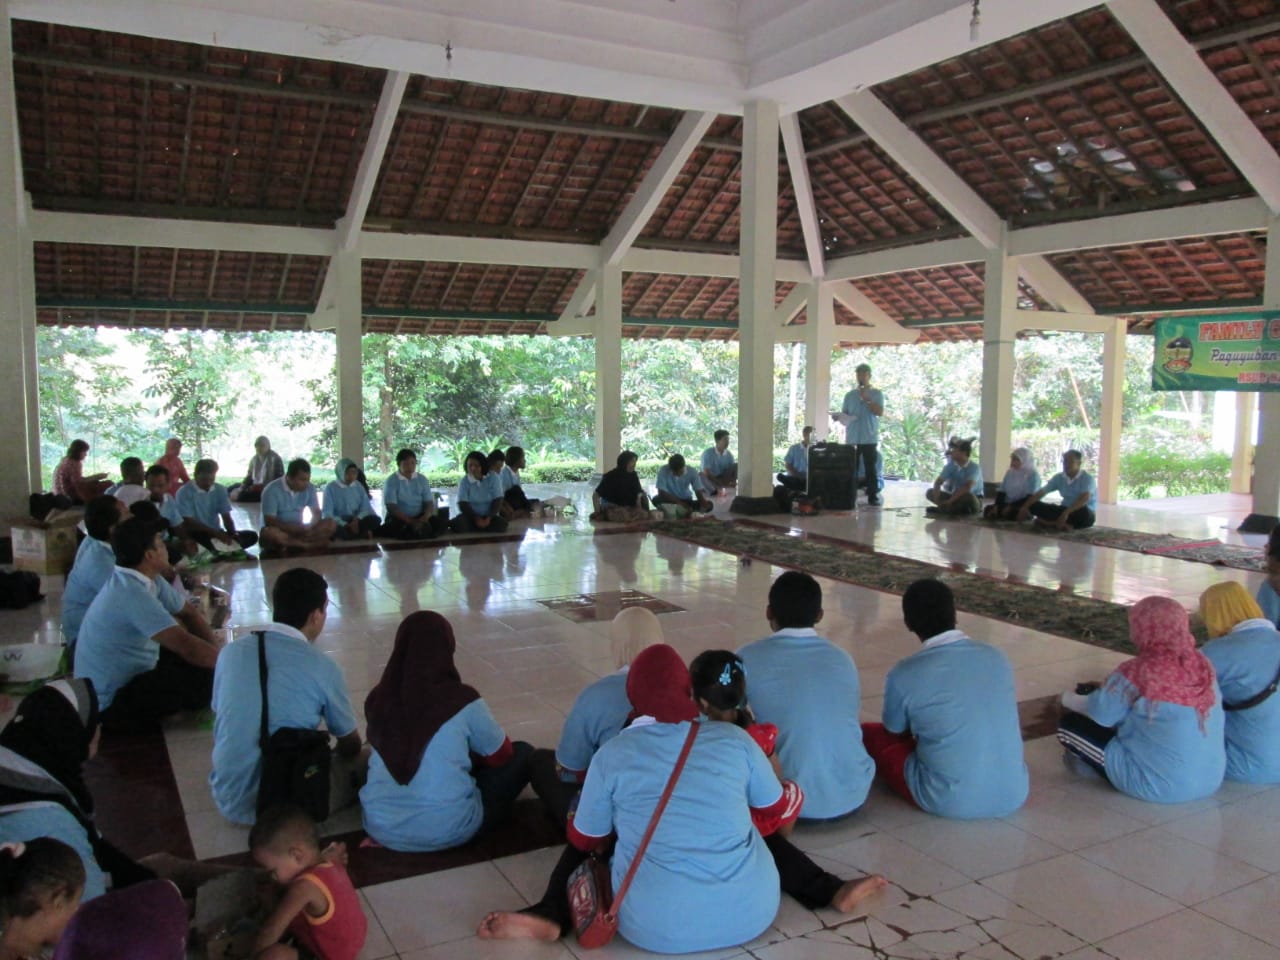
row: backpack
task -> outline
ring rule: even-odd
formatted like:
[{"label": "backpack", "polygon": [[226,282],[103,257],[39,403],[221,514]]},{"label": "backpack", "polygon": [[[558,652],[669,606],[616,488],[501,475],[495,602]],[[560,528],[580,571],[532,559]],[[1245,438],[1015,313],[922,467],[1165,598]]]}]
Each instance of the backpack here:
[{"label": "backpack", "polygon": [[44,598],[40,590],[40,578],[37,574],[26,571],[0,572],[0,609],[21,609]]}]

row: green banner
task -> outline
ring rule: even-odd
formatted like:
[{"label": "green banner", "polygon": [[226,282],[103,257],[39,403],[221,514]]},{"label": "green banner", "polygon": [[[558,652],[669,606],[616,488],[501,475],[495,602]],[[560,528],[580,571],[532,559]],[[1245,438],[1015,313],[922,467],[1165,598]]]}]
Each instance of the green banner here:
[{"label": "green banner", "polygon": [[1166,317],[1156,321],[1152,386],[1154,390],[1181,390],[1263,392],[1280,391],[1280,310],[1243,314]]}]

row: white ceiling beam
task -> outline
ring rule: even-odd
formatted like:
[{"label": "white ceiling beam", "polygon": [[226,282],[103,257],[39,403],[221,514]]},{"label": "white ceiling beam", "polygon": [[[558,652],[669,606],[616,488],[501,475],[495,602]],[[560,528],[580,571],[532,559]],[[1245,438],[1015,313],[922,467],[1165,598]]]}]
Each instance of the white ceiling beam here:
[{"label": "white ceiling beam", "polygon": [[[624,272],[629,272],[739,278],[739,257],[734,254],[695,253],[641,248],[633,248],[624,258],[621,265]],[[781,282],[809,283],[811,279],[806,261],[779,259],[776,268],[776,279]]]},{"label": "white ceiling beam", "polygon": [[996,249],[1001,243],[1003,223],[997,213],[916,134],[868,89],[839,98],[835,101],[863,131],[912,177],[967,230],[988,249]]},{"label": "white ceiling beam", "polygon": [[796,284],[793,288],[775,308],[774,315],[774,325],[778,328],[787,327],[796,316],[806,305],[809,293],[809,285],[803,284]]},{"label": "white ceiling beam", "polygon": [[921,332],[903,327],[857,288],[852,282],[844,281],[829,284],[833,296],[862,320],[868,328],[835,326],[837,339],[844,341],[854,340],[861,343],[878,343],[893,344],[918,342]]},{"label": "white ceiling beam", "polygon": [[1208,131],[1273,213],[1280,214],[1280,157],[1253,121],[1205,63],[1197,50],[1189,43],[1155,0],[1111,0],[1108,8],[1199,121]]},{"label": "white ceiling beam", "polygon": [[1100,316],[1091,312],[1081,313],[1062,311],[1017,310],[1012,325],[1018,330],[1062,331],[1092,333],[1106,333],[1115,326],[1116,316]]},{"label": "white ceiling beam", "polygon": [[29,216],[33,240],[60,243],[216,250],[322,256],[331,255],[334,249],[334,233],[333,229],[155,218],[68,212],[32,209]]},{"label": "white ceiling beam", "polygon": [[939,241],[933,241],[843,257],[827,263],[826,280],[835,281],[890,274],[912,270],[920,270],[963,263],[982,262],[987,252],[979,241],[971,236]]},{"label": "white ceiling beam", "polygon": [[345,215],[337,224],[338,249],[345,251],[353,250],[359,237],[377,179],[405,92],[410,75],[406,72],[392,72],[386,76],[369,134],[354,180]]},{"label": "white ceiling beam", "polygon": [[816,279],[825,276],[825,257],[816,205],[813,194],[807,160],[797,113],[780,118],[780,128],[787,162],[797,206],[797,213],[800,221],[811,274]]},{"label": "white ceiling beam", "polygon": [[1047,259],[1042,256],[1026,256],[1015,259],[1019,275],[1048,302],[1059,310],[1077,314],[1091,314],[1095,312],[1093,307]]},{"label": "white ceiling beam", "polygon": [[1167,240],[1266,230],[1270,217],[1265,203],[1255,197],[1127,214],[1115,215],[1013,230],[1008,233],[1008,254],[1018,256],[1140,244]]},{"label": "white ceiling beam", "polygon": [[602,244],[601,261],[603,265],[618,265],[650,219],[716,116],[710,112],[690,113],[684,115]]},{"label": "white ceiling beam", "polygon": [[586,272],[558,318],[562,323],[580,317],[587,316],[594,303],[599,274],[599,270],[591,270]]},{"label": "white ceiling beam", "polygon": [[544,325],[548,334],[555,337],[580,336],[595,336],[597,329],[597,319],[595,315],[566,317],[562,315],[560,319],[548,322]]},{"label": "white ceiling beam", "polygon": [[375,232],[366,230],[362,232],[359,243],[363,256],[372,259],[513,265],[550,268],[593,269],[598,266],[599,249],[595,245],[537,241]]}]

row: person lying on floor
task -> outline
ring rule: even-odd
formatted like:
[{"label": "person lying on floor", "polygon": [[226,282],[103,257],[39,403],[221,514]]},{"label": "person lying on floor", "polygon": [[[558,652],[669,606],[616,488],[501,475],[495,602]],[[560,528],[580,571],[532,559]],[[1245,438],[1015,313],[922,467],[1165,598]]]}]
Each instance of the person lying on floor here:
[{"label": "person lying on floor", "polygon": [[338,461],[335,470],[336,478],[325,486],[323,497],[322,518],[334,520],[337,526],[332,539],[339,540],[356,540],[371,539],[379,533],[382,525],[373,509],[368,491],[359,480],[360,472],[354,461],[344,458]]},{"label": "person lying on floor", "polygon": [[434,851],[458,846],[509,818],[515,800],[529,780],[530,743],[511,742],[475,689],[463,683],[453,662],[456,644],[451,624],[437,612],[417,611],[404,619],[397,630],[394,647],[380,680],[366,700],[367,735],[372,748],[367,781],[360,792],[364,829],[375,842],[397,851]]},{"label": "person lying on floor", "polygon": [[1213,663],[1195,647],[1186,611],[1172,598],[1147,596],[1129,609],[1130,636],[1138,655],[1122,664],[1099,685],[1086,683],[1061,695],[1065,710],[1057,732],[1070,766],[1081,771],[1101,774],[1117,790],[1139,799],[1162,803],[1179,803],[1210,796],[1220,788],[1226,769],[1224,714]]},{"label": "person lying on floor", "polygon": [[497,474],[487,473],[487,458],[481,451],[470,451],[464,459],[465,474],[460,482],[457,495],[458,516],[451,520],[453,530],[458,533],[504,533],[509,523],[500,515],[501,507],[504,502],[500,479]]}]

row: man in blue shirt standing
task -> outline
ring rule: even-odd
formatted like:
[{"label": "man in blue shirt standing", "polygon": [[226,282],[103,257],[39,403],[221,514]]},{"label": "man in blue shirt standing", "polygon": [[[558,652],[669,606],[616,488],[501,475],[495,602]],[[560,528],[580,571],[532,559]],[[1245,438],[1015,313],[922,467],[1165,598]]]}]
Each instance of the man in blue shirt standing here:
[{"label": "man in blue shirt standing", "polygon": [[876,480],[876,460],[878,440],[878,424],[884,410],[884,399],[881,391],[871,386],[871,367],[865,363],[856,366],[857,387],[846,394],[842,405],[840,419],[846,426],[846,443],[855,446],[857,456],[862,462],[862,476],[866,485],[867,503],[872,506],[880,506]]},{"label": "man in blue shirt standing", "polygon": [[784,472],[776,474],[779,484],[791,490],[803,492],[807,489],[808,455],[814,428],[806,425],[802,431],[802,441],[790,447],[784,459]]},{"label": "man in blue shirt standing", "polygon": [[[1053,527],[1060,530],[1089,528],[1096,520],[1097,497],[1096,484],[1093,477],[1081,469],[1083,454],[1076,450],[1068,450],[1062,457],[1062,472],[1054,475],[1046,485],[1030,496],[1019,512],[1018,519],[1024,522],[1030,515],[1035,517],[1037,525]],[[1061,504],[1047,504],[1040,501],[1051,492],[1058,492],[1061,496]]]},{"label": "man in blue shirt standing", "polygon": [[133,517],[118,524],[110,534],[117,564],[110,578],[91,603],[79,630],[74,676],[94,681],[105,730],[127,734],[154,731],[163,717],[182,710],[194,710],[209,706],[214,668],[221,644],[202,615],[170,588],[157,582],[155,577],[168,567],[167,553],[157,524]]},{"label": "man in blue shirt standing", "polygon": [[919,808],[939,816],[962,819],[1002,817],[1018,809],[1026,800],[1030,783],[1024,759],[1013,672],[1006,655],[994,647],[973,640],[957,629],[953,593],[941,580],[923,579],[911,584],[901,598],[905,625],[924,644],[921,650],[896,664],[886,678],[881,724],[863,724],[863,740],[884,783]]},{"label": "man in blue shirt standing", "polygon": [[314,646],[327,621],[327,583],[320,574],[305,568],[292,568],[279,576],[271,593],[274,622],[264,628],[261,639],[255,634],[244,635],[223,650],[214,673],[212,705],[216,715],[210,784],[216,805],[223,816],[236,823],[253,824],[262,767],[259,743],[262,702],[258,652],[258,643],[265,643],[270,733],[283,728],[316,729],[322,720],[327,730],[337,738],[331,765],[330,808],[333,812],[355,801],[353,778],[367,768],[368,752],[362,753],[361,739],[341,668],[329,656]]},{"label": "man in blue shirt standing", "polygon": [[926,509],[926,515],[930,516],[975,514],[981,510],[982,475],[979,465],[971,459],[972,440],[958,439],[949,446],[949,458],[930,490],[926,491],[926,497],[932,505]]},{"label": "man in blue shirt standing", "polygon": [[714,445],[703,452],[701,459],[701,470],[698,479],[705,491],[712,496],[719,495],[725,488],[737,486],[738,468],[733,455],[728,449],[730,433],[725,430],[715,430],[714,435]]}]

